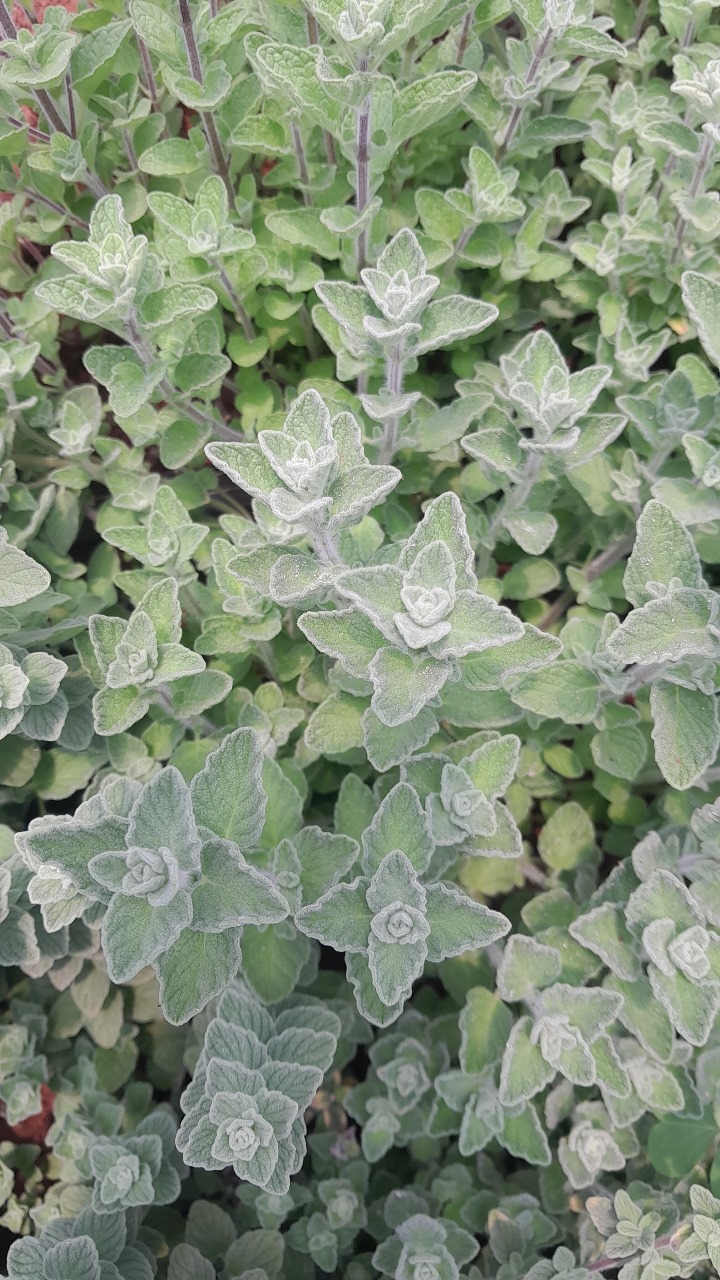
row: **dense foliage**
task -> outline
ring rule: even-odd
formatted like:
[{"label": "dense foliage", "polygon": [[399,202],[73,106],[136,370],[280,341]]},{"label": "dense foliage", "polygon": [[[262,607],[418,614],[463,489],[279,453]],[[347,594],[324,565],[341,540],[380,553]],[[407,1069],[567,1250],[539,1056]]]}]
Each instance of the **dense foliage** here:
[{"label": "dense foliage", "polygon": [[0,1212],[10,1280],[460,1280],[673,1280],[720,1270],[720,606],[720,269],[720,32],[710,0],[311,0],[19,0],[0,6],[0,739]]}]

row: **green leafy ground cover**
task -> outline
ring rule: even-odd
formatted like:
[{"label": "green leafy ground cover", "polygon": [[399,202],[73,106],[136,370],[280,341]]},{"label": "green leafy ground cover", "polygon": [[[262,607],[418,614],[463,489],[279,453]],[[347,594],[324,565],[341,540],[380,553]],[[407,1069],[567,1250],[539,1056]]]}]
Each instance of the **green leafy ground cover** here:
[{"label": "green leafy ground cover", "polygon": [[100,0],[8,7],[0,0],[0,996],[0,1222],[8,1280],[582,1280],[690,1280],[720,1269],[720,614],[720,271],[720,27],[710,0],[306,0]]}]

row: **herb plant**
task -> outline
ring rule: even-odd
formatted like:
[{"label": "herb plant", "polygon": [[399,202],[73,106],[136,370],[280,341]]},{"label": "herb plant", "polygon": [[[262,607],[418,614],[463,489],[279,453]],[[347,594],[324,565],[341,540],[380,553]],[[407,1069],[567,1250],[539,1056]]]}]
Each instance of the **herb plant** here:
[{"label": "herb plant", "polygon": [[0,1266],[8,1280],[510,1280],[702,1280],[720,1269],[720,270],[720,28],[712,0],[23,0],[0,3]]}]

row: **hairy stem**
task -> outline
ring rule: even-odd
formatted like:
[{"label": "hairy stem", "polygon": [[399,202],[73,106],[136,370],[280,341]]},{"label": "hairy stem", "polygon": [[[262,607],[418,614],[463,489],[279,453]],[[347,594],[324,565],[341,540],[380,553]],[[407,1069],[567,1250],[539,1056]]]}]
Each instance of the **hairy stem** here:
[{"label": "hairy stem", "polygon": [[472,225],[463,230],[457,239],[454,246],[452,258],[450,260],[451,263],[455,257],[462,255],[476,228]]},{"label": "hairy stem", "polygon": [[65,77],[65,85],[67,102],[70,133],[73,138],[77,139],[77,124],[72,77],[69,70]]},{"label": "hairy stem", "polygon": [[[385,391],[390,396],[399,396],[403,389],[405,368],[404,351],[404,341],[400,341],[391,351],[386,361]],[[383,434],[378,456],[378,461],[383,464],[390,464],[397,450],[398,429],[401,415],[394,415],[383,423]]]},{"label": "hairy stem", "polygon": [[[365,210],[369,202],[370,177],[369,166],[369,146],[371,103],[369,94],[358,111],[356,126],[356,179],[355,183],[356,193],[356,208],[359,215]],[[356,258],[358,274],[367,263],[368,241],[368,234],[366,226],[358,234],[356,242]],[[362,59],[357,70],[363,72],[367,70],[367,59]]]},{"label": "hairy stem", "polygon": [[308,530],[316,554],[322,564],[342,565],[343,561],[339,552],[336,539],[329,531],[318,528]]},{"label": "hairy stem", "polygon": [[135,39],[142,66],[144,79],[144,86],[151,103],[153,114],[162,116],[163,121],[162,136],[168,139],[169,133],[165,116],[161,109],[157,84],[149,51],[146,44],[136,32]]},{"label": "hairy stem", "polygon": [[[226,188],[231,208],[234,206],[235,194],[229,170],[228,162],[223,149],[212,112],[200,111],[200,119],[216,173],[221,177]],[[201,87],[204,83],[201,59],[188,0],[178,0],[182,28],[189,68],[191,76]]]},{"label": "hairy stem", "polygon": [[122,129],[123,142],[132,173],[138,176],[142,185],[147,186],[147,179],[139,170],[138,160],[134,145],[132,136],[129,129]]},{"label": "hairy stem", "polygon": [[204,133],[212,156],[215,169],[225,185],[231,209],[235,206],[235,193],[229,170],[229,164],[226,156],[211,112],[201,112],[200,115]]},{"label": "hairy stem", "polygon": [[[689,198],[693,199],[698,195],[712,160],[715,146],[714,142],[710,136],[706,134],[704,138],[702,146],[688,194]],[[686,221],[679,212],[676,223],[674,246],[670,261],[675,264],[679,256],[687,225]]]},{"label": "hairy stem", "polygon": [[414,59],[417,47],[417,42],[415,36],[411,37],[406,46],[403,58],[402,73],[402,80],[410,80],[412,75]]},{"label": "hairy stem", "polygon": [[640,0],[637,10],[633,33],[629,42],[632,45],[636,44],[639,40],[642,34],[649,7],[649,0]]},{"label": "hairy stem", "polygon": [[528,457],[523,473],[515,485],[498,504],[488,524],[488,528],[484,540],[485,548],[479,558],[479,576],[484,576],[488,569],[494,546],[506,516],[524,505],[527,501],[538,478],[543,462],[542,454],[533,451]]},{"label": "hairy stem", "polygon": [[[33,89],[32,94],[39,108],[44,114],[53,131],[74,139],[76,134],[74,107],[69,73],[66,81],[71,118],[71,125],[66,124],[50,93],[45,89]],[[17,30],[10,11],[5,0],[0,0],[0,31],[8,39],[17,39]],[[82,181],[98,198],[106,193],[106,189],[100,180],[87,171]]]},{"label": "hairy stem", "polygon": [[168,685],[162,685],[154,691],[157,703],[170,717],[187,729],[194,732],[201,731],[206,735],[212,735],[218,732],[218,726],[207,716],[201,714],[185,717],[179,716],[173,704],[172,691]]},{"label": "hairy stem", "polygon": [[303,188],[302,192],[303,202],[306,207],[312,204],[309,188],[310,179],[303,140],[297,121],[293,118],[290,122],[292,141],[298,169],[299,178]]},{"label": "hairy stem", "polygon": [[[548,51],[553,41],[553,31],[549,26],[545,31],[536,49],[525,77],[524,86],[526,90],[530,90],[533,86],[540,66]],[[499,155],[505,152],[510,146],[521,121],[524,103],[517,103],[513,109],[499,148]]]},{"label": "hairy stem", "polygon": [[[662,170],[659,175],[653,194],[658,199],[666,182],[667,178],[671,176],[677,166],[678,156],[674,154],[670,154],[667,159]],[[682,124],[689,125],[691,120],[692,114],[689,108],[684,114]]]},{"label": "hairy stem", "polygon": [[303,330],[306,345],[311,361],[318,359],[319,353],[318,347],[310,313],[306,303],[304,301],[299,310],[298,314]]},{"label": "hairy stem", "polygon": [[188,0],[178,0],[181,22],[191,76],[199,84],[203,84],[203,77],[201,60],[193,25],[192,17]]},{"label": "hairy stem", "polygon": [[[666,660],[660,662],[637,665],[630,671],[630,681],[624,694],[634,693],[661,677],[664,672],[673,665],[672,661]],[[614,700],[616,695],[608,691],[608,700]]]},{"label": "hairy stem", "polygon": [[[593,1262],[588,1262],[584,1264],[585,1268],[589,1271],[600,1271],[612,1269],[616,1269],[623,1265],[624,1260],[615,1258],[602,1257]],[[659,1250],[670,1245],[673,1237],[680,1228],[676,1227],[673,1232],[654,1241],[654,1248]]]},{"label": "hairy stem", "polygon": [[89,231],[89,223],[75,215],[67,211],[62,205],[57,202],[52,200],[36,191],[24,188],[20,192],[31,200],[33,200],[42,205],[63,216],[66,221],[82,230]]},{"label": "hairy stem", "polygon": [[460,31],[456,55],[456,62],[460,67],[463,63],[468,46],[473,23],[475,15],[475,6],[471,5],[464,16]]},{"label": "hairy stem", "polygon": [[[158,384],[158,389],[168,405],[177,412],[179,417],[184,417],[202,426],[209,426],[216,432],[229,439],[239,439],[240,437],[217,418],[199,409],[193,404],[178,399],[176,390],[165,375]],[[157,356],[141,333],[136,314],[132,312],[125,321],[126,339],[141,361],[148,367],[155,363]]]},{"label": "hairy stem", "polygon": [[218,270],[221,283],[228,296],[237,318],[242,328],[245,339],[249,342],[253,341],[257,336],[250,317],[244,307],[237,292],[224,268],[220,266]]},{"label": "hairy stem", "polygon": [[33,90],[33,96],[55,132],[64,134],[69,137],[73,137],[70,127],[66,124],[48,91],[43,89]]},{"label": "hairy stem", "polygon": [[10,114],[6,114],[5,119],[16,128],[21,129],[26,129],[34,140],[45,144],[49,144],[51,140],[50,135],[20,119]]},{"label": "hairy stem", "polygon": [[144,41],[136,31],[135,39],[143,70],[145,87],[150,98],[154,114],[161,114],[157,84],[149,51]]},{"label": "hairy stem", "polygon": [[[9,316],[4,312],[0,310],[0,328],[10,340],[19,339],[28,343],[30,340],[24,332],[14,326]],[[57,366],[43,356],[38,354],[34,368],[41,374],[48,376],[55,376],[58,372]],[[48,460],[54,465],[55,459]]]},{"label": "hairy stem", "polygon": [[0,0],[0,28],[7,39],[15,39],[17,33],[15,24],[4,0]]},{"label": "hairy stem", "polygon": [[[585,579],[588,584],[595,580],[630,553],[634,544],[634,535],[629,535],[613,543],[590,562],[583,571]],[[560,595],[556,601],[552,604],[538,624],[541,630],[547,631],[562,617],[575,599],[575,592],[569,589]]]},{"label": "hairy stem", "polygon": [[[308,42],[310,46],[320,46],[320,38],[317,20],[310,10],[306,9],[305,13]],[[322,135],[327,164],[334,167],[338,164],[334,138],[328,130],[322,129]]]}]

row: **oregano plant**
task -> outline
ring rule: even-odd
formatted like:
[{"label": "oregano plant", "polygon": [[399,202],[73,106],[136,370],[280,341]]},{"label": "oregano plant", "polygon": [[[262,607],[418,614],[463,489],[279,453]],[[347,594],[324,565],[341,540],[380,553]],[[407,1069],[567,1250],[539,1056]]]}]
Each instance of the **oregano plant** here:
[{"label": "oregano plant", "polygon": [[0,0],[0,1275],[16,1280],[702,1280],[720,1268],[720,200],[720,25],[710,0]]}]

